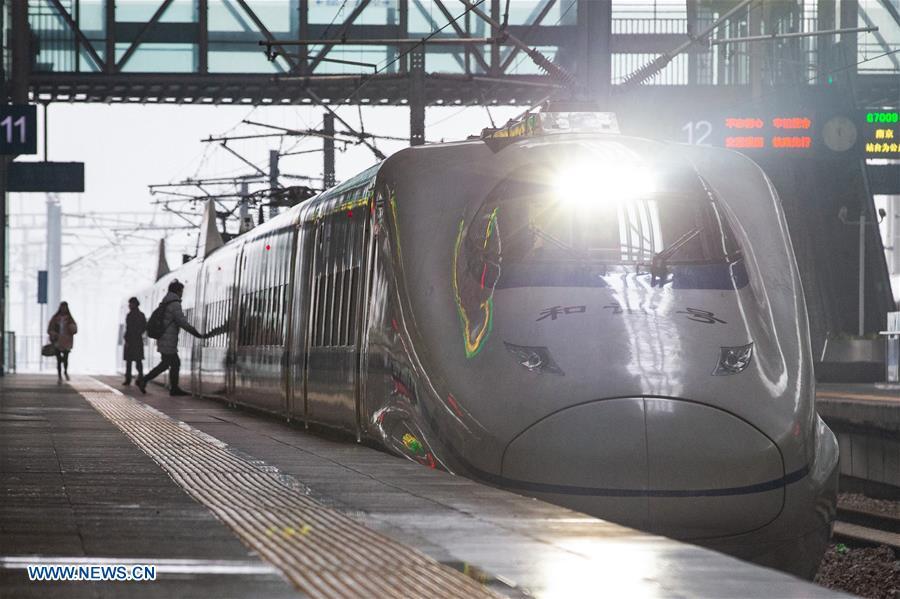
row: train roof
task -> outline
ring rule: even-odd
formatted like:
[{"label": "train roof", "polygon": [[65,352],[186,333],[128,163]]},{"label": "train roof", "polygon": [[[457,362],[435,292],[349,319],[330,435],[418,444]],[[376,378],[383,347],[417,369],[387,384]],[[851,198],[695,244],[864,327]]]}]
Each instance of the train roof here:
[{"label": "train roof", "polygon": [[[699,177],[689,161],[678,150],[680,144],[620,134],[614,114],[593,112],[541,112],[527,114],[521,119],[509,122],[501,128],[486,129],[479,135],[463,140],[405,148],[337,185],[286,210],[277,216],[228,241],[222,249],[232,249],[248,241],[252,241],[284,227],[294,226],[309,217],[316,218],[326,211],[349,191],[365,187],[372,183],[382,167],[402,155],[475,146],[487,146],[493,153],[499,153],[508,148],[530,148],[561,144],[575,144],[586,141],[599,142],[613,151],[618,147],[623,154],[631,154],[647,159],[656,165],[668,164],[675,188],[696,190],[699,183]],[[179,272],[187,264],[203,262],[199,256],[175,269],[171,273]]]}]

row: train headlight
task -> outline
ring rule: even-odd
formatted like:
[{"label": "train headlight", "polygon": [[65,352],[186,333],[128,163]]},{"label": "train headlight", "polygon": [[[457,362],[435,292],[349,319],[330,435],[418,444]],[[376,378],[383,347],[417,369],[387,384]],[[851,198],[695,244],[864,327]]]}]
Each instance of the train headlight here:
[{"label": "train headlight", "polygon": [[712,374],[715,376],[720,376],[737,374],[745,370],[752,360],[753,348],[753,342],[748,344],[734,347],[721,347],[718,363]]},{"label": "train headlight", "polygon": [[504,342],[506,348],[520,366],[531,372],[546,374],[564,375],[564,373],[555,362],[551,356],[548,349],[542,346],[522,346]]},{"label": "train headlight", "polygon": [[654,177],[638,164],[627,162],[619,164],[610,164],[598,161],[596,164],[588,162],[570,165],[560,170],[556,175],[553,185],[557,198],[566,204],[589,208],[598,198],[611,198],[617,200],[630,199],[650,195],[655,189]]}]

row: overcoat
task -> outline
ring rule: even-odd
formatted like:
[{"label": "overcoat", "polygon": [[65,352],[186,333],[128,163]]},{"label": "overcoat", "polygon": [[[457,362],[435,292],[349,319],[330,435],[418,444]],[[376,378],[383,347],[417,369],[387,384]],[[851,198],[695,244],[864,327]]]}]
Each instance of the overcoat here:
[{"label": "overcoat", "polygon": [[176,354],[178,349],[178,343],[179,331],[183,329],[196,336],[201,335],[197,331],[187,320],[184,315],[181,304],[181,298],[176,294],[172,292],[168,292],[161,303],[165,304],[165,310],[163,320],[164,331],[162,335],[157,341],[157,349],[160,354]]},{"label": "overcoat", "polygon": [[77,332],[77,324],[70,316],[57,314],[50,320],[47,331],[51,342],[58,351],[69,351],[73,349],[74,336]]},{"label": "overcoat", "polygon": [[126,317],[126,324],[124,336],[124,344],[123,359],[127,361],[144,360],[144,351],[143,336],[146,329],[146,316],[138,309],[129,311]]}]

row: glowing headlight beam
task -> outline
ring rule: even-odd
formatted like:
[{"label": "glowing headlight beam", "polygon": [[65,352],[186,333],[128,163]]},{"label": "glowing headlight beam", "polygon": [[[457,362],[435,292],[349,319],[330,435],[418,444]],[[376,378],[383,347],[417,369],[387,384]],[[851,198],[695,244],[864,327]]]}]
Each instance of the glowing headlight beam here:
[{"label": "glowing headlight beam", "polygon": [[656,191],[653,177],[638,165],[633,163],[611,164],[607,162],[596,164],[585,162],[567,166],[559,170],[552,183],[555,194],[561,202],[583,208],[589,208],[597,202],[627,200],[645,196]]}]

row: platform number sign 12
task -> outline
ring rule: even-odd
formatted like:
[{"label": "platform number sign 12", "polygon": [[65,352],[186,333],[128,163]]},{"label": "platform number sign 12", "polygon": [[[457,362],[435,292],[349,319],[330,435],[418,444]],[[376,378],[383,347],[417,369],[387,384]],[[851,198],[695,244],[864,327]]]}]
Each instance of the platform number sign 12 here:
[{"label": "platform number sign 12", "polygon": [[37,111],[34,105],[0,105],[0,155],[33,154],[37,153]]},{"label": "platform number sign 12", "polygon": [[686,133],[683,141],[691,145],[699,145],[708,146],[713,144],[710,138],[713,128],[711,122],[707,120],[700,120],[696,121],[689,121],[680,129]]}]

